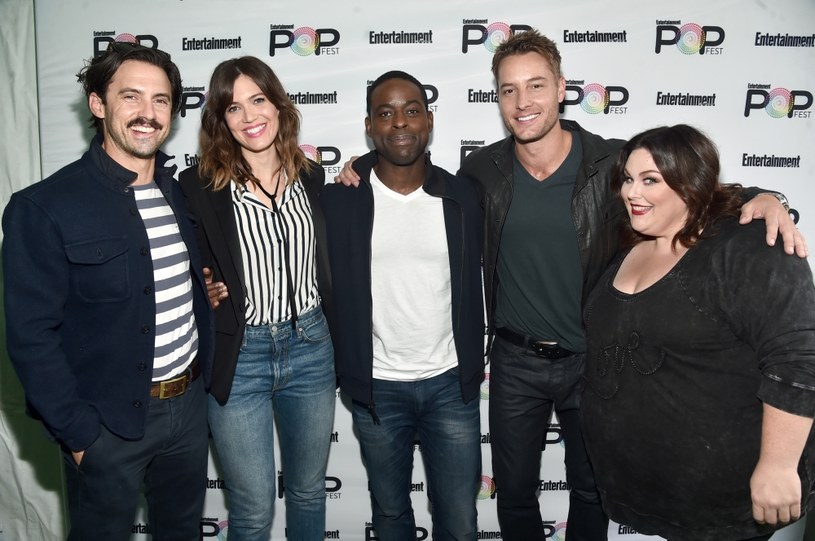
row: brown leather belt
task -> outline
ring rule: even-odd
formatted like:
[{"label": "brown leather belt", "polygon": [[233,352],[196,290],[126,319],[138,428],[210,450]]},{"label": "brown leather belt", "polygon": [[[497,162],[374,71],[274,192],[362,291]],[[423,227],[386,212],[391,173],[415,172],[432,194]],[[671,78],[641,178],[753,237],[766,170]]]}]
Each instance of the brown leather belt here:
[{"label": "brown leather belt", "polygon": [[189,384],[200,376],[200,367],[197,356],[184,373],[174,378],[158,382],[152,382],[150,390],[150,398],[166,399],[176,397],[185,393]]}]

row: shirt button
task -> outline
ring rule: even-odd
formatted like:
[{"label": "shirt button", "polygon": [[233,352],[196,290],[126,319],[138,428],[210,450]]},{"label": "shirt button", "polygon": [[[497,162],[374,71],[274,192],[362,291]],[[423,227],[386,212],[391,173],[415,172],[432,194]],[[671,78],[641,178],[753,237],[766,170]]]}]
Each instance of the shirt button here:
[{"label": "shirt button", "polygon": [[144,293],[147,294],[153,293],[152,292],[152,287],[148,286],[147,285],[144,289]]},{"label": "shirt button", "polygon": [[142,402],[140,400],[136,400],[132,402],[132,406],[135,408],[139,408],[142,406]]},{"label": "shirt button", "polygon": [[149,249],[144,247],[140,249],[140,255],[145,256],[147,256],[149,253]]},{"label": "shirt button", "polygon": [[137,366],[137,370],[141,372],[145,371],[147,366],[145,362],[139,362]]},{"label": "shirt button", "polygon": [[148,334],[150,331],[150,327],[146,325],[141,328],[143,334]]}]

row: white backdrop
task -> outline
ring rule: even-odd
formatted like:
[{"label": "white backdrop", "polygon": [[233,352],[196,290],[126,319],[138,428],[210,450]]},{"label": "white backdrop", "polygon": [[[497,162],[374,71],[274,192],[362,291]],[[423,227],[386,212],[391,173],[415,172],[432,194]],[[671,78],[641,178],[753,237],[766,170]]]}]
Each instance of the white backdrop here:
[{"label": "white backdrop", "polygon": [[[509,32],[536,27],[559,43],[568,90],[563,116],[607,137],[626,137],[655,125],[686,122],[704,129],[719,144],[725,180],[784,191],[801,217],[799,224],[815,249],[813,178],[815,163],[812,110],[815,87],[815,5],[812,0],[776,0],[772,3],[740,0],[687,0],[681,4],[648,0],[621,0],[601,10],[591,0],[488,2],[480,0],[437,2],[418,0],[409,3],[381,1],[286,3],[276,0],[243,0],[229,3],[212,0],[73,1],[37,0],[35,11],[42,175],[47,176],[83,153],[92,134],[86,127],[88,112],[75,76],[85,59],[106,48],[108,41],[135,36],[170,53],[184,76],[185,107],[165,148],[181,169],[196,162],[199,118],[212,68],[222,59],[251,54],[264,59],[276,71],[303,114],[302,146],[332,177],[347,158],[368,148],[363,129],[366,85],[384,71],[401,68],[425,83],[436,119],[431,145],[434,162],[454,172],[467,151],[505,136],[497,108],[489,65],[494,44]],[[0,436],[20,464],[0,483],[0,501],[22,501],[22,505],[0,506],[0,539],[56,539],[63,536],[60,482],[53,479],[57,456],[43,439],[31,435],[33,424],[18,421],[1,430]],[[366,479],[347,407],[339,399],[327,480],[328,496],[327,539],[373,541]],[[564,540],[567,511],[563,451],[555,418],[542,458],[540,503],[542,515],[553,540]],[[500,538],[495,508],[486,417],[489,379],[482,386],[483,479],[478,503],[480,539]],[[211,464],[201,538],[225,539],[229,529],[217,466]],[[417,452],[413,499],[417,514],[417,539],[429,539],[430,523],[422,464]],[[285,539],[282,499],[278,500],[272,539]],[[612,523],[609,537],[620,541],[646,538]],[[801,528],[778,533],[773,540],[800,540]],[[147,539],[144,517],[134,523],[134,539]],[[38,179],[20,179],[14,190]]]}]

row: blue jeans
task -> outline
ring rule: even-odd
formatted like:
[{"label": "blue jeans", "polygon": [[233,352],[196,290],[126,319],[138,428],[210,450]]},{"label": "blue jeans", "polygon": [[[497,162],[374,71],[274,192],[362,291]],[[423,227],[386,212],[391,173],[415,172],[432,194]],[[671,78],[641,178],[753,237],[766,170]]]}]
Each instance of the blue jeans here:
[{"label": "blue jeans", "polygon": [[602,509],[580,427],[579,410],[585,354],[578,354],[554,360],[538,357],[528,350],[496,337],[491,351],[490,396],[489,412],[493,473],[497,489],[497,512],[503,538],[512,541],[544,541],[546,537],[539,509],[538,495],[542,448],[553,407],[559,419],[565,446],[566,480],[570,487],[567,538],[571,541],[603,541],[607,539],[608,519]]},{"label": "blue jeans", "polygon": [[125,541],[130,539],[142,485],[147,503],[148,520],[153,541],[197,541],[200,537],[200,525],[204,502],[208,448],[206,421],[207,400],[203,380],[199,376],[182,395],[169,399],[150,398],[143,438],[125,441],[102,426],[99,437],[86,450],[80,465],[76,464],[70,452],[63,450],[71,526],[68,541],[98,540]]},{"label": "blue jeans", "polygon": [[476,497],[480,484],[481,465],[479,400],[475,399],[466,404],[462,401],[457,367],[438,376],[424,380],[408,382],[373,380],[374,411],[379,420],[377,425],[368,407],[354,400],[352,410],[353,422],[358,434],[370,486],[373,524],[379,539],[384,541],[416,539],[416,527],[411,501],[411,480],[415,439],[418,434],[424,459],[433,521],[433,537],[436,541],[449,540],[475,540],[477,529]]},{"label": "blue jeans", "polygon": [[324,540],[325,527],[325,478],[336,396],[333,348],[321,307],[301,315],[294,331],[289,322],[257,327],[247,327],[239,355],[231,392],[226,404],[222,406],[210,396],[209,424],[224,476],[229,517],[228,534],[230,541],[269,541],[275,495],[276,469],[274,455],[274,424],[278,431],[286,506],[286,524],[289,539],[308,541]]}]

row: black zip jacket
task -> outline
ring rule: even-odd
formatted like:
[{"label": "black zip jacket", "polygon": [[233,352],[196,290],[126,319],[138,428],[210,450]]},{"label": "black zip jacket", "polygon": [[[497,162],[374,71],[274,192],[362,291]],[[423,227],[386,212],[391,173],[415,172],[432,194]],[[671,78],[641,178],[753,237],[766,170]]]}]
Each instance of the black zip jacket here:
[{"label": "black zip jacket", "polygon": [[[372,369],[373,363],[371,277],[371,241],[374,205],[370,174],[378,159],[377,152],[373,151],[356,160],[352,166],[362,179],[358,188],[335,184],[325,186],[320,195],[321,204],[326,221],[329,259],[332,278],[333,314],[329,320],[335,351],[335,359],[340,388],[353,399],[372,407]],[[452,320],[455,344],[458,358],[462,397],[466,403],[478,396],[484,368],[484,331],[480,260],[482,236],[482,215],[477,197],[472,185],[431,164],[428,157],[426,178],[422,188],[429,195],[443,198],[443,209],[450,263],[452,299]]]}]

